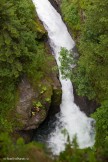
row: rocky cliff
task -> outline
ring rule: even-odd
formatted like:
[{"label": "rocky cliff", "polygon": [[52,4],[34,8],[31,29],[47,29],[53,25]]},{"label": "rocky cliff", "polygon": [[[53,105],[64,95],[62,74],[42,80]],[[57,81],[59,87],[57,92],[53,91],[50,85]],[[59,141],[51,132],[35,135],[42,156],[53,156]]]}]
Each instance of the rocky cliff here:
[{"label": "rocky cliff", "polygon": [[36,71],[34,67],[32,69],[34,73],[33,74],[23,75],[20,82],[18,86],[17,95],[17,99],[15,115],[17,123],[16,130],[30,130],[35,129],[44,121],[47,116],[50,107],[54,113],[54,109],[56,109],[56,112],[59,111],[59,107],[61,100],[61,87],[60,83],[58,79],[58,71],[57,67],[56,62],[53,55],[51,54],[51,50],[47,42],[47,35],[45,29],[43,29],[43,27],[39,21],[38,23],[38,38],[40,42],[39,44],[42,45],[43,49],[42,50],[44,56],[45,54],[45,60],[43,68],[41,68]]}]

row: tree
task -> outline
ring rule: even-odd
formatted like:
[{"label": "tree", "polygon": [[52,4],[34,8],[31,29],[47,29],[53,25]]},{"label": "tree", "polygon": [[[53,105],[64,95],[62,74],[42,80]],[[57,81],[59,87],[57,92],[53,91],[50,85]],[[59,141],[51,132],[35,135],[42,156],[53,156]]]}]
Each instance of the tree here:
[{"label": "tree", "polygon": [[[85,0],[81,0],[79,1],[75,0],[71,0],[67,1],[68,0],[63,0],[61,7],[62,9],[63,15],[65,20],[72,29],[73,34],[74,33],[73,24],[71,24],[72,22],[71,17],[74,16],[72,9],[75,6],[77,9],[77,14],[74,15],[80,15],[80,21],[82,16],[84,16],[83,21],[81,21],[80,26],[80,34],[77,33],[78,39],[79,40],[77,46],[80,57],[77,63],[77,65],[75,69],[72,73],[73,73],[73,77],[72,80],[74,83],[76,87],[77,91],[79,95],[86,96],[90,99],[92,99],[96,98],[97,101],[100,102],[107,99],[108,95],[108,77],[107,73],[108,69],[108,52],[107,48],[108,40],[107,35],[108,23],[108,19],[107,21],[108,14],[107,10],[108,8],[108,4],[107,0],[103,2],[99,0],[88,0],[90,1]],[[79,11],[81,10],[82,12]],[[70,23],[67,22],[69,21]]]},{"label": "tree", "polygon": [[[2,0],[4,1],[0,1],[0,112],[2,120],[2,124],[5,123],[5,119],[9,122],[10,118],[6,119],[9,113],[9,109],[10,110],[15,108],[16,100],[18,100],[17,95],[17,89],[19,82],[23,75],[28,75],[28,66],[29,66],[35,62],[33,61],[37,62],[40,60],[39,55],[38,49],[39,47],[39,43],[41,44],[41,40],[43,36],[46,33],[44,29],[38,20],[32,0]],[[41,63],[34,66],[38,69],[43,63],[43,58],[41,62]],[[41,50],[45,49],[43,48],[45,47],[41,46]],[[5,129],[5,125],[1,125],[3,129],[3,126]],[[3,121],[4,118],[4,123]]]}]

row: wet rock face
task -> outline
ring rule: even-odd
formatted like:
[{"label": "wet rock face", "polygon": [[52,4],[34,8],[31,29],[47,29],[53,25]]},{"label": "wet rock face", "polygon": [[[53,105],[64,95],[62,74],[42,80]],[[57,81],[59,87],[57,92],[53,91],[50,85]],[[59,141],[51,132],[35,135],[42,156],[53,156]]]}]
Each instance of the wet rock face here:
[{"label": "wet rock face", "polygon": [[60,4],[61,0],[53,0],[59,5]]},{"label": "wet rock face", "polygon": [[97,101],[90,100],[86,97],[78,96],[74,87],[74,97],[75,103],[79,106],[81,111],[82,111],[88,116],[90,116],[90,114],[94,113],[99,106],[96,102]]},{"label": "wet rock face", "polygon": [[51,3],[52,4],[57,6],[60,5],[61,0],[49,0]]},{"label": "wet rock face", "polygon": [[19,92],[20,96],[18,105],[17,106],[17,111],[20,115],[21,113],[24,119],[25,117],[25,121],[30,115],[31,117],[31,112],[29,108],[31,106],[31,102],[30,102],[33,98],[35,95],[35,93],[29,82],[26,78],[23,78],[19,86]]},{"label": "wet rock face", "polygon": [[61,0],[49,0],[49,1],[56,10],[60,13],[60,4]]}]

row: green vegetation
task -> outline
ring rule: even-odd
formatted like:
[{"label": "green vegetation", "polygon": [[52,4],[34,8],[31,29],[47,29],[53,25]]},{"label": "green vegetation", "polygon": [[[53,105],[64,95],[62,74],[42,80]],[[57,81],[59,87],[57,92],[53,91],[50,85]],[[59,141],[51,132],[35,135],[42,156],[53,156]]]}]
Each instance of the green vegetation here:
[{"label": "green vegetation", "polygon": [[51,102],[51,99],[49,98],[45,98],[46,103],[47,102]]},{"label": "green vegetation", "polygon": [[40,101],[33,101],[33,102],[32,115],[35,116],[37,112],[38,112],[44,108],[44,107]]},{"label": "green vegetation", "polygon": [[62,74],[63,74],[63,78],[70,78],[72,74],[71,71],[72,73],[72,66],[70,65],[75,64],[75,60],[73,56],[73,52],[71,51],[66,50],[68,49],[62,48],[61,49],[60,55],[59,59],[61,63],[60,69]]},{"label": "green vegetation", "polygon": [[47,87],[43,86],[41,92],[42,95],[47,89]]},{"label": "green vegetation", "polygon": [[[49,52],[43,41],[46,36],[46,32],[37,17],[32,0],[0,0],[0,131],[2,132],[0,135],[0,160],[2,161],[4,157],[21,157],[29,158],[31,162],[81,162],[108,162],[108,54],[107,49],[108,39],[107,35],[108,31],[108,1],[94,0],[62,0],[61,7],[61,11],[64,19],[77,43],[77,48],[80,56],[78,61],[74,58],[73,53],[63,48],[61,50],[61,55],[60,59],[61,63],[61,70],[65,77],[69,77],[75,85],[77,92],[80,96],[85,96],[96,101],[101,105],[92,116],[96,121],[96,142],[94,148],[79,149],[75,138],[72,144],[68,139],[69,144],[66,146],[66,150],[59,155],[55,160],[51,160],[45,153],[44,147],[43,147],[36,143],[25,144],[21,137],[17,140],[12,137],[12,133],[17,123],[16,120],[15,107],[18,100],[18,85],[23,75],[28,77],[30,82],[37,91],[39,91],[39,99],[32,103],[34,107],[41,109],[47,103],[48,105],[51,101],[52,87],[48,85],[47,81],[52,82],[49,78],[49,73],[57,69],[57,67],[50,68],[52,64],[52,56],[48,56]],[[75,68],[72,70],[71,64],[76,64]],[[60,97],[58,97],[55,104],[59,103]],[[57,94],[61,96],[61,91]],[[32,115],[36,115],[33,110]],[[45,112],[43,111],[43,117]],[[42,82],[43,77],[44,81]]]},{"label": "green vegetation", "polygon": [[[94,148],[86,150],[86,149],[80,151],[77,149],[75,156],[75,158],[71,158],[74,156],[75,149],[68,148],[60,157],[61,161],[73,162],[74,161],[89,161],[104,162],[108,161],[108,71],[108,42],[108,11],[107,13],[108,7],[108,1],[104,0],[105,1],[97,0],[63,0],[61,6],[61,10],[65,21],[70,29],[77,43],[77,48],[80,56],[77,62],[72,55],[70,55],[71,52],[64,49],[61,50],[61,56],[60,58],[61,62],[61,66],[63,77],[69,77],[75,85],[78,95],[87,97],[91,100],[92,99],[96,100],[101,106],[97,110],[92,116],[96,121],[96,143]],[[74,69],[70,68],[74,59],[76,65]],[[76,21],[73,20],[76,16]],[[69,57],[66,57],[68,53]],[[63,161],[64,157],[65,160]]]},{"label": "green vegetation", "polygon": [[[83,16],[80,14],[83,13],[84,17],[84,21],[80,24],[80,33],[78,41],[78,45],[77,47],[80,54],[80,57],[77,63],[77,67],[73,72],[73,81],[75,84],[79,95],[86,96],[91,99],[95,98],[100,102],[104,101],[102,100],[107,100],[108,94],[108,77],[107,73],[108,67],[108,56],[107,47],[108,41],[107,34],[108,22],[108,18],[107,20],[108,15],[107,11],[108,3],[107,1],[102,2],[99,0],[92,1],[92,0],[88,1],[84,0],[76,1],[78,0],[63,0],[63,2],[61,6],[64,18],[65,20],[65,15],[67,15],[67,19],[64,21],[68,22],[71,18],[72,15],[76,15],[75,13],[73,14],[73,8],[71,8],[71,6],[76,6],[80,8],[82,12],[80,13],[80,12],[79,8],[78,11],[77,9],[78,15]],[[67,24],[70,25],[68,26],[73,28],[73,24]],[[71,14],[68,14],[68,10],[69,12]],[[68,5],[69,7],[65,7]],[[74,34],[74,29],[73,32]]]},{"label": "green vegetation", "polygon": [[37,101],[33,102],[33,106],[35,106],[41,108],[42,106],[41,102],[40,101],[36,102]]},{"label": "green vegetation", "polygon": [[[36,90],[43,77],[46,81],[49,76],[49,72],[51,72],[51,65],[53,61],[53,56],[50,56],[47,47],[44,42],[44,38],[46,37],[46,32],[44,28],[41,24],[36,14],[34,4],[33,6],[32,0],[0,0],[0,133],[0,149],[0,161],[2,161],[4,157],[21,157],[28,157],[28,152],[30,155],[30,161],[38,161],[38,158],[40,158],[40,161],[45,161],[45,162],[49,161],[45,154],[41,159],[41,155],[45,153],[37,148],[36,144],[31,144],[25,145],[23,141],[19,139],[18,142],[13,141],[14,137],[12,134],[15,128],[20,128],[20,124],[16,120],[17,116],[15,108],[16,108],[16,104],[19,98],[18,86],[23,76],[27,76],[30,82]],[[39,92],[45,93],[44,96],[48,101],[46,101],[43,98],[44,102],[49,102],[49,96],[52,92],[52,90],[49,86],[48,93],[46,90],[47,86],[39,90]],[[42,108],[43,100],[41,105],[40,101],[35,104],[40,108],[41,106]],[[35,154],[37,151],[37,157],[34,155],[32,155],[32,150]],[[43,113],[47,113],[42,111],[42,115],[45,116]],[[22,143],[21,146],[19,143]],[[43,85],[46,83],[42,83]],[[52,82],[52,80],[49,81]]]},{"label": "green vegetation", "polygon": [[107,100],[105,101],[104,101],[99,109],[97,109],[97,110],[93,115],[92,113],[92,117],[96,120],[96,133],[97,131],[96,138],[96,144],[97,146],[101,146],[104,147],[105,143],[108,143],[105,141],[108,141],[108,100]]},{"label": "green vegetation", "polygon": [[[14,144],[9,135],[5,133],[6,134],[2,133],[4,134],[1,134],[0,138],[1,144],[1,148],[2,148],[0,152],[0,160],[1,162],[4,161],[15,161],[19,162],[17,161],[32,162],[52,162],[52,161],[45,153],[45,149],[43,145],[41,144],[32,142],[28,144],[25,144],[23,139],[21,138],[18,139],[15,144]],[[15,158],[15,160],[11,160],[11,158]],[[20,160],[21,159],[23,160]]]},{"label": "green vegetation", "polygon": [[[1,114],[0,117],[2,121],[1,127],[4,127],[6,120],[9,126],[9,121],[8,117],[9,113],[10,110],[14,109],[17,99],[17,86],[20,79],[23,74],[27,74],[28,76],[28,66],[33,63],[38,52],[38,43],[40,40],[42,36],[40,38],[39,32],[43,33],[41,35],[45,35],[45,31],[41,25],[40,24],[40,28],[36,26],[38,25],[39,27],[39,22],[36,15],[35,10],[35,8],[31,0],[17,0],[19,1],[12,0],[8,0],[10,1],[2,0],[4,1],[0,1],[0,52],[0,110]],[[11,124],[12,126],[12,121]]]},{"label": "green vegetation", "polygon": [[75,38],[78,38],[79,32],[80,32],[81,24],[80,14],[79,13],[81,9],[80,8],[80,1],[78,0],[62,0],[61,7],[62,14],[65,21],[69,27],[70,29],[73,33],[72,33]]}]

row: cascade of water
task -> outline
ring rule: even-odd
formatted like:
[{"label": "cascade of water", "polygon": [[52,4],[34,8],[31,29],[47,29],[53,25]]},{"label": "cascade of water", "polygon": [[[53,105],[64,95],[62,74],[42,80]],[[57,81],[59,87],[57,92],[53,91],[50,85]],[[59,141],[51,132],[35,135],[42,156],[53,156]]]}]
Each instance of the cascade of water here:
[{"label": "cascade of water", "polygon": [[[62,79],[61,71],[60,73],[59,71],[59,76],[62,87],[62,102],[60,106],[61,110],[58,120],[56,124],[56,129],[51,133],[49,137],[48,144],[54,154],[57,155],[62,151],[65,149],[65,145],[67,141],[67,136],[66,136],[62,133],[64,128],[65,129],[66,129],[69,135],[71,141],[73,139],[75,135],[77,136],[77,140],[80,148],[88,147],[93,145],[94,143],[94,136],[93,129],[92,125],[93,119],[89,118],[82,112],[81,112],[79,108],[74,102],[73,87],[71,81],[68,79]],[[44,26],[48,32],[49,40],[51,48],[52,47],[56,61],[57,61],[58,66],[60,66],[59,55],[61,48],[61,47],[65,47],[66,49],[71,50],[75,45],[75,44],[70,35],[66,27],[66,26],[62,20],[60,15],[53,7],[48,0],[33,0],[34,5],[36,6],[36,10],[38,15]]]}]

